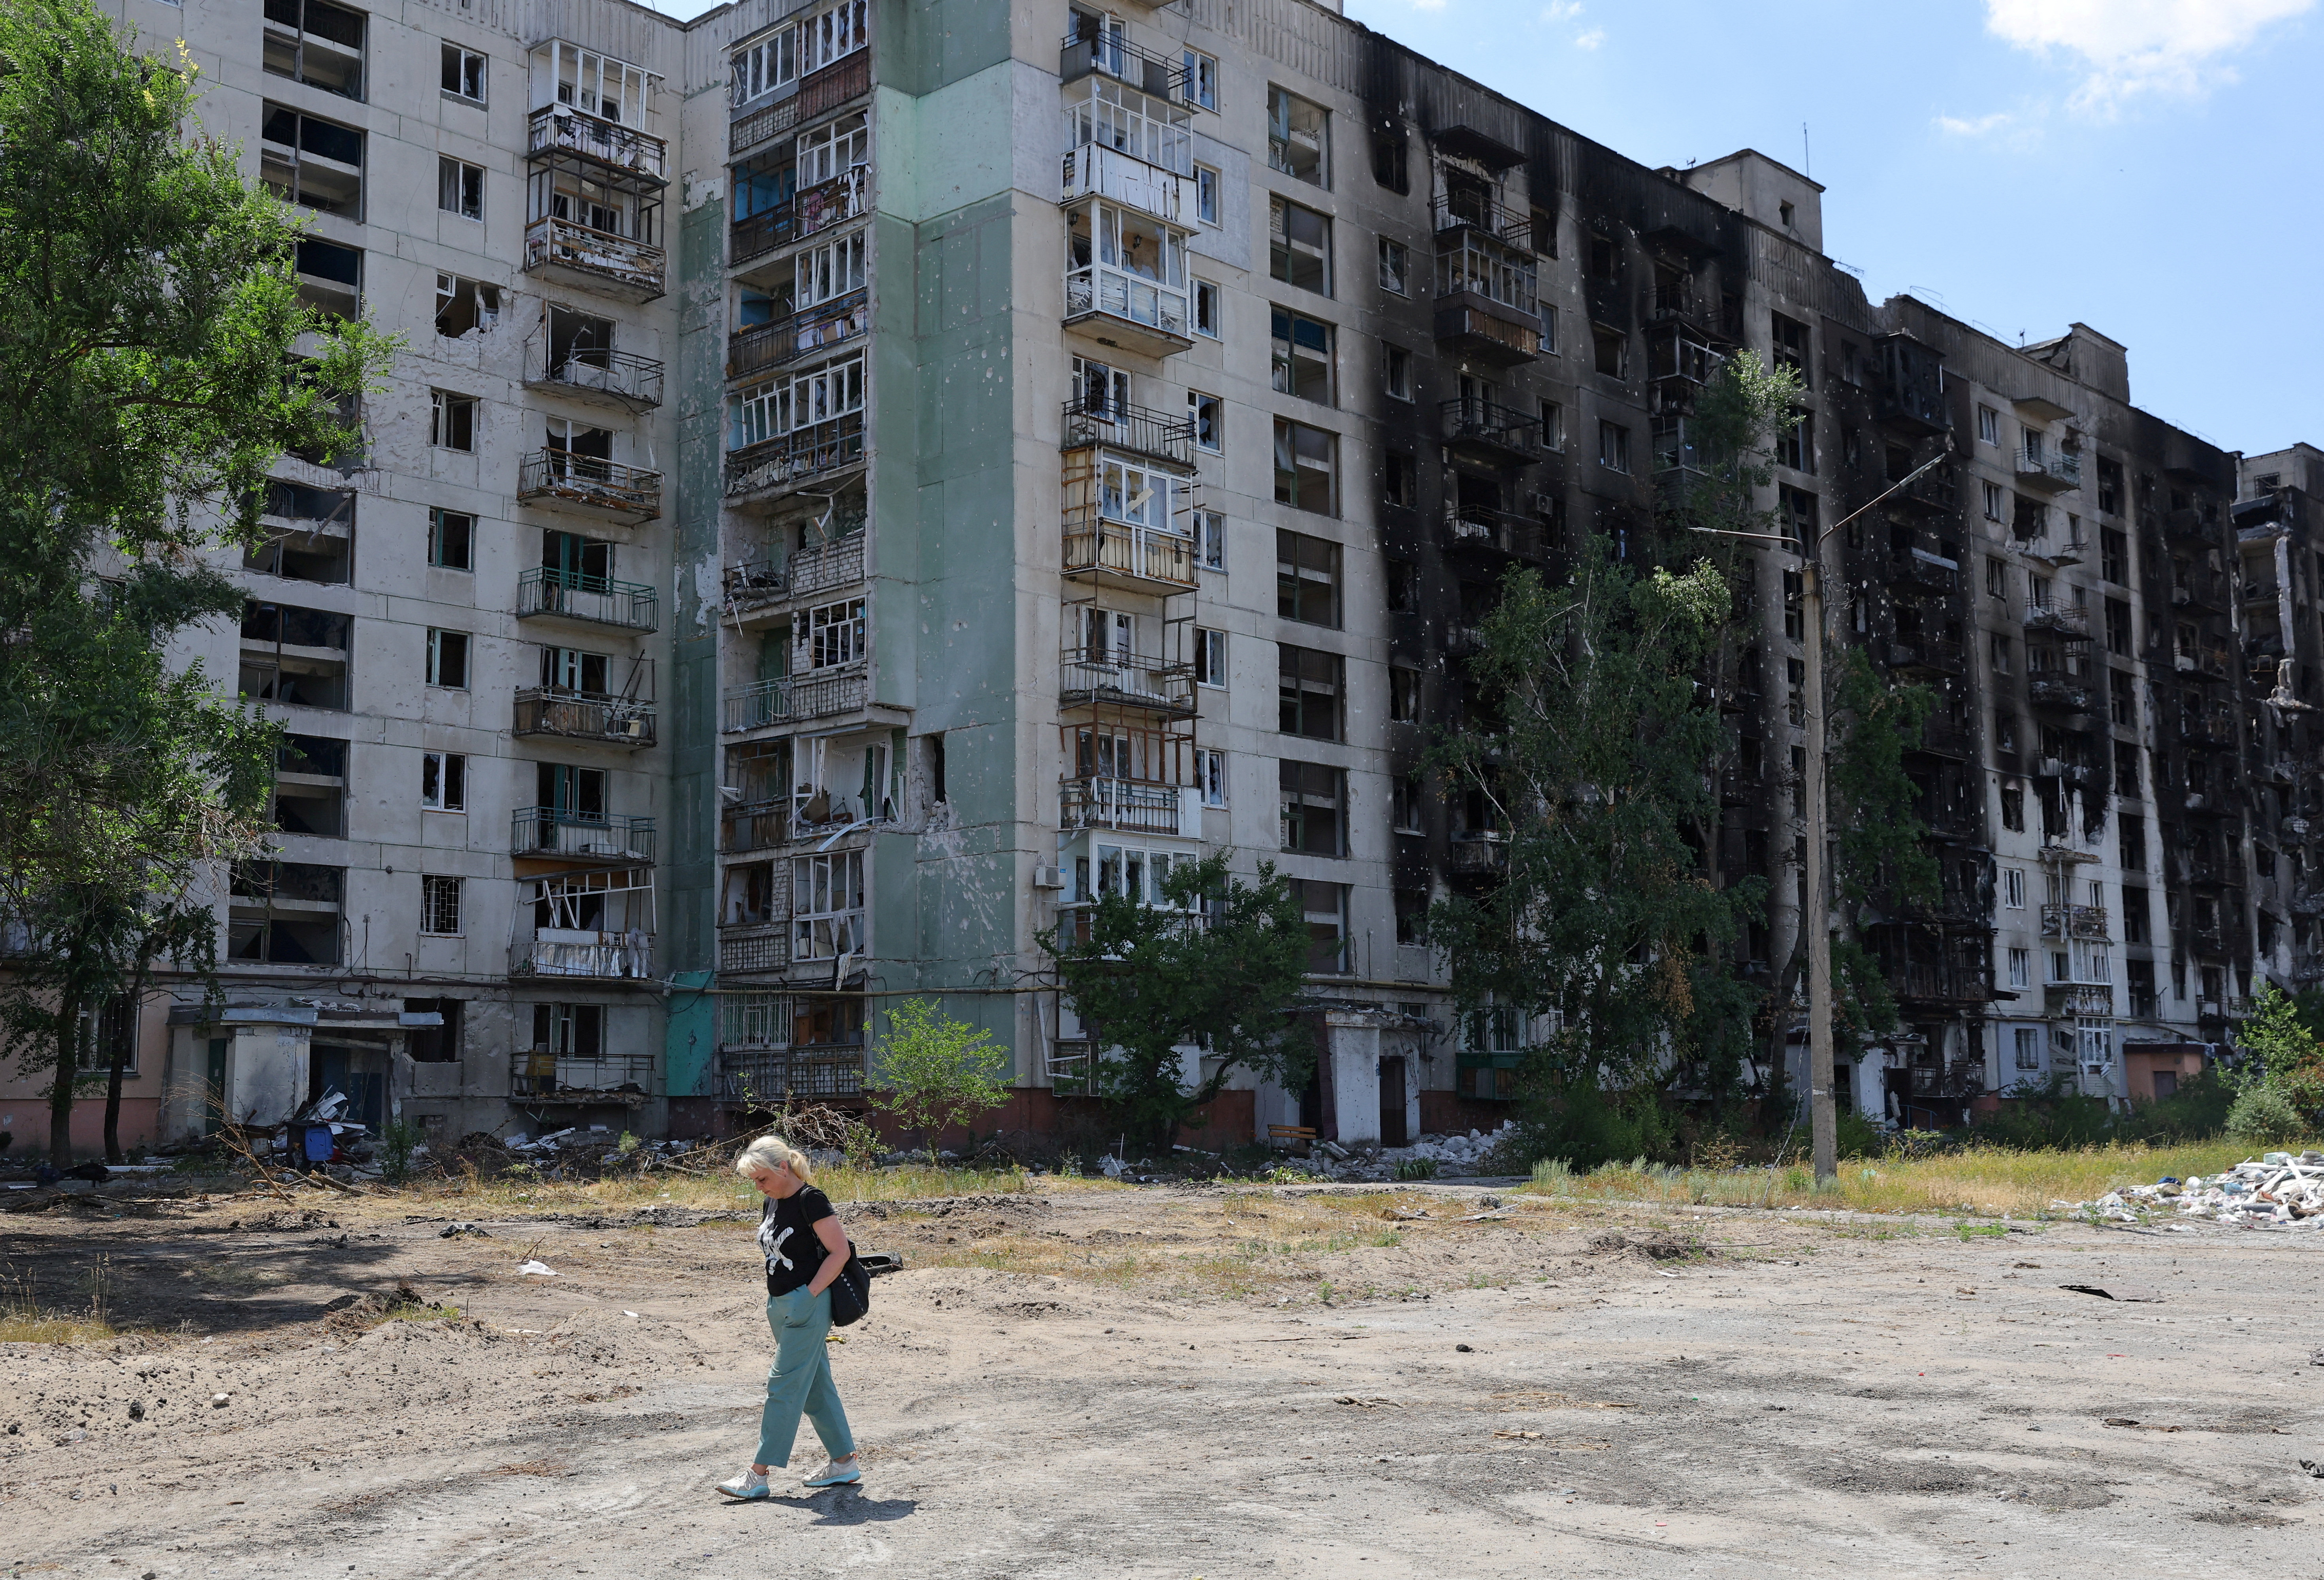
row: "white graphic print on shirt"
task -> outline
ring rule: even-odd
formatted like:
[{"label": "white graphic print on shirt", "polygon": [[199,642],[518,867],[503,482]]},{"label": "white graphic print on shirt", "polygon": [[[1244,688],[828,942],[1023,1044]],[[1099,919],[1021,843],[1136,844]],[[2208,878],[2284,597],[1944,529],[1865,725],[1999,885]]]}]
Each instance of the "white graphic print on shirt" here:
[{"label": "white graphic print on shirt", "polygon": [[790,1271],[795,1264],[783,1250],[784,1243],[796,1230],[787,1226],[777,1232],[771,1215],[763,1220],[757,1236],[766,1260],[766,1272],[771,1277],[779,1262],[784,1271]]}]

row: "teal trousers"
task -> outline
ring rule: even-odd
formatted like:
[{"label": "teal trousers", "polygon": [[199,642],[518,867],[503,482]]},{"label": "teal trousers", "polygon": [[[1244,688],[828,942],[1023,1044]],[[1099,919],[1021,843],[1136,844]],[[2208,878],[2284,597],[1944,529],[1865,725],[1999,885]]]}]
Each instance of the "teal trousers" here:
[{"label": "teal trousers", "polygon": [[787,1465],[802,1414],[811,1420],[830,1457],[836,1459],[853,1453],[854,1442],[833,1380],[825,1338],[832,1326],[829,1291],[811,1297],[804,1286],[787,1294],[768,1299],[767,1317],[777,1343],[777,1358],[770,1372],[759,1446],[754,1463],[772,1467]]}]

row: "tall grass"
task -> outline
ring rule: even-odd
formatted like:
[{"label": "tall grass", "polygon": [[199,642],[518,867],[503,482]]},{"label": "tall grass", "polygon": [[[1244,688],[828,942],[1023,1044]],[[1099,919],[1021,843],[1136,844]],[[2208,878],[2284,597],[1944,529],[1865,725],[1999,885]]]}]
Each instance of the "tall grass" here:
[{"label": "tall grass", "polygon": [[[589,1180],[540,1180],[512,1171],[489,1180],[458,1177],[416,1181],[395,1190],[393,1199],[406,1206],[438,1202],[448,1210],[509,1214],[623,1211],[657,1205],[702,1211],[757,1212],[761,1198],[750,1183],[725,1169],[696,1174],[666,1171]],[[1035,1179],[1018,1168],[930,1167],[918,1164],[865,1170],[842,1165],[818,1170],[816,1183],[835,1202],[904,1201],[947,1197],[1023,1193],[1035,1188]],[[1100,1180],[1062,1179],[1051,1176],[1037,1181],[1043,1190],[1132,1189]]]},{"label": "tall grass", "polygon": [[2214,1141],[2170,1145],[2116,1144],[2075,1149],[2023,1151],[1976,1148],[1923,1158],[1848,1159],[1835,1179],[1819,1189],[1808,1169],[1799,1164],[1718,1171],[1653,1166],[1641,1161],[1578,1174],[1556,1159],[1538,1164],[1526,1191],[1564,1199],[1781,1208],[1810,1207],[1887,1213],[1953,1213],[1984,1216],[2035,1217],[2053,1210],[2053,1203],[2093,1201],[2114,1190],[2153,1182],[2161,1177],[2216,1173],[2255,1154],[2255,1149],[2240,1142]]},{"label": "tall grass", "polygon": [[29,1276],[0,1264],[0,1344],[69,1344],[106,1340],[115,1337],[115,1331],[106,1314],[110,1276],[107,1258],[98,1257],[88,1281],[91,1302],[86,1314],[74,1315],[42,1308]]}]

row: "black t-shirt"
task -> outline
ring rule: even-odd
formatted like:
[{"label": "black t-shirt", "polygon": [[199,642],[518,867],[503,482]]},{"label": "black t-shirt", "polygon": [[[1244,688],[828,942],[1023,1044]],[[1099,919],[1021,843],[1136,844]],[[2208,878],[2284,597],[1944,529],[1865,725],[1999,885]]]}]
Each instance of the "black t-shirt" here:
[{"label": "black t-shirt", "polygon": [[827,1253],[812,1226],[835,1214],[825,1193],[808,1184],[785,1199],[767,1199],[758,1237],[765,1260],[768,1293],[771,1296],[785,1295],[811,1282]]}]

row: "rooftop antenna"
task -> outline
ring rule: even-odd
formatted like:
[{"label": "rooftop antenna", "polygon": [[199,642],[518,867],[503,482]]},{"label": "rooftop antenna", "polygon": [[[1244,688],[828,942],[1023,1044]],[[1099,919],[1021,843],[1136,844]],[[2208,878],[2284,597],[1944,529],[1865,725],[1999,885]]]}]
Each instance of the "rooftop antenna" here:
[{"label": "rooftop antenna", "polygon": [[1803,175],[1812,179],[1808,123],[1803,121]]}]

